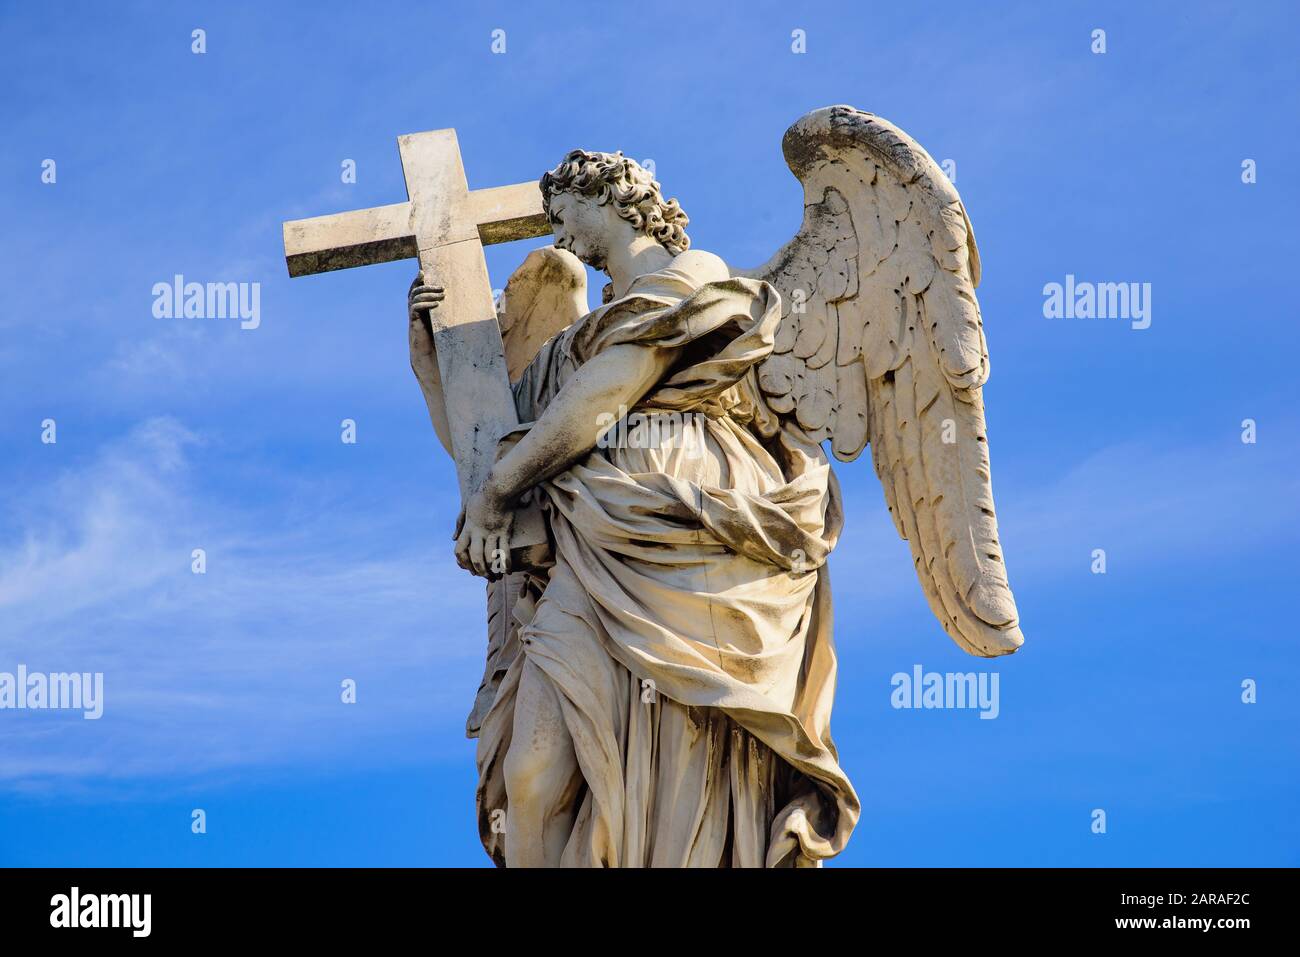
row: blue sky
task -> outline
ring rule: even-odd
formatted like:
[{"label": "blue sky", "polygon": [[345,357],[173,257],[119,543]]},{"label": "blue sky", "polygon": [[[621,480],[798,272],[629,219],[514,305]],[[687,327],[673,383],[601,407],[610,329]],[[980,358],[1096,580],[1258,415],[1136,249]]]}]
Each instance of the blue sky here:
[{"label": "blue sky", "polygon": [[[779,154],[781,133],[808,109],[845,102],[889,117],[955,170],[984,258],[980,297],[994,370],[985,394],[1001,535],[1028,642],[1016,656],[990,663],[962,655],[929,614],[867,458],[840,468],[849,527],[832,561],[841,670],[833,728],[843,761],[863,800],[863,819],[840,865],[1298,865],[1300,669],[1292,602],[1298,522],[1294,174],[1298,164],[1297,12],[1292,4],[930,4],[582,6],[478,4],[462,15],[429,4],[321,3],[300,6],[214,3],[5,4],[0,12],[3,135],[0,194],[0,670],[104,671],[105,717],[0,710],[0,865],[487,864],[475,836],[473,750],[462,729],[483,664],[482,585],[455,567],[449,537],[457,503],[454,472],[435,441],[406,357],[404,300],[411,262],[288,280],[281,251],[281,221],[403,200],[397,134],[455,126],[472,188],[534,179],[573,146],[618,150],[648,160],[691,217],[692,242],[742,267],[762,263],[798,226],[801,193]],[[919,664],[931,671],[997,671],[1001,716],[890,708],[891,676]],[[151,287],[180,273],[190,280],[261,283],[261,324],[153,318]],[[1065,278],[1152,284],[1152,324],[1043,318],[1043,286]],[[488,251],[497,286],[537,242]],[[339,681],[357,680],[358,703],[340,704]],[[208,552],[207,575],[190,573],[192,548]],[[207,811],[208,834],[190,833],[191,809]],[[340,442],[342,419],[357,421],[357,444]],[[207,53],[191,53],[192,29],[206,29]],[[1245,678],[1258,681],[1258,703],[1240,701]],[[1240,441],[1244,418],[1257,420],[1258,442]],[[1242,160],[1256,160],[1258,182],[1242,184]],[[1107,834],[1090,831],[1095,808],[1107,811]],[[356,184],[339,181],[343,160],[356,160]],[[490,52],[492,30],[506,30],[506,53]],[[57,444],[40,442],[46,418],[57,421]],[[1107,552],[1107,574],[1091,573],[1095,548]],[[806,31],[807,53],[791,52],[792,30]],[[1096,28],[1106,30],[1106,53],[1090,52]],[[57,161],[56,183],[41,183],[46,158]]]}]

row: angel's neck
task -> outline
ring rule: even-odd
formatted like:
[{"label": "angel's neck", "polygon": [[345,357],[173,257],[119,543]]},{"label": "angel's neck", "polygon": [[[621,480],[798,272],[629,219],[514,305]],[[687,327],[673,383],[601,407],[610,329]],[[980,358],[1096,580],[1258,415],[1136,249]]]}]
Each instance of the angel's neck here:
[{"label": "angel's neck", "polygon": [[625,295],[637,277],[663,269],[671,263],[674,257],[659,243],[647,235],[642,234],[637,236],[629,243],[610,250],[605,266],[605,272],[610,277],[614,298],[620,298]]}]

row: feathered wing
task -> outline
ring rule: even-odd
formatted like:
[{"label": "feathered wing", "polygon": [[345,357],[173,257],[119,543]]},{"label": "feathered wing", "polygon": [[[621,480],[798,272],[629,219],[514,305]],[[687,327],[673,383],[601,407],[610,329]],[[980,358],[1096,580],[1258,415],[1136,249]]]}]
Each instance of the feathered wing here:
[{"label": "feathered wing", "polygon": [[502,334],[508,373],[512,382],[517,380],[545,342],[588,312],[586,271],[581,261],[573,253],[551,246],[544,246],[531,251],[509,279],[498,302],[497,315]]},{"label": "feathered wing", "polygon": [[851,462],[868,443],[897,530],[910,544],[917,574],[930,606],[949,635],[968,653],[989,657],[1013,652],[1024,642],[998,539],[981,389],[990,370],[975,289],[981,274],[971,223],[953,186],[926,152],[904,132],[879,117],[842,105],[807,113],[786,132],[782,147],[789,166],[805,187],[805,216],[799,232],[764,266],[743,274],[770,281],[782,294],[784,312],[773,353],[757,370],[757,386],[774,415],[762,424],[767,432],[794,425],[818,442],[829,439],[836,458]]}]

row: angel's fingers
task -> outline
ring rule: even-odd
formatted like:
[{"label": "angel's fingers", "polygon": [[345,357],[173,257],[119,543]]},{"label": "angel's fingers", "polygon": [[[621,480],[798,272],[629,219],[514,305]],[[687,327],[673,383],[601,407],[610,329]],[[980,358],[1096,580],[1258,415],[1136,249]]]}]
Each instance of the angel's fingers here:
[{"label": "angel's fingers", "polygon": [[485,574],[484,557],[484,547],[486,540],[478,534],[472,535],[469,550],[469,557],[474,573],[481,576]]},{"label": "angel's fingers", "polygon": [[457,536],[454,548],[454,552],[458,565],[463,568],[469,569],[469,551],[470,537],[468,533],[461,533]]},{"label": "angel's fingers", "polygon": [[452,537],[455,541],[459,539],[464,525],[466,513],[464,506],[462,506],[456,520],[455,527]]}]

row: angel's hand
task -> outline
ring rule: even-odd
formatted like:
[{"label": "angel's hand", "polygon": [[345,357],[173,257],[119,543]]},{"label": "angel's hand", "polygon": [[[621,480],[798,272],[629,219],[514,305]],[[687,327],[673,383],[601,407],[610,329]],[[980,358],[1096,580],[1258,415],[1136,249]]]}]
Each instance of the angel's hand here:
[{"label": "angel's hand", "polygon": [[417,273],[408,292],[408,312],[412,320],[422,315],[427,319],[427,313],[438,307],[445,297],[445,288],[435,284],[426,284],[422,273]]},{"label": "angel's hand", "polygon": [[439,305],[445,297],[444,287],[425,284],[422,273],[417,273],[408,294],[409,344],[412,369],[423,387],[437,381],[437,365],[429,318],[429,313]]},{"label": "angel's hand", "polygon": [[454,535],[456,560],[460,566],[481,577],[495,579],[510,571],[510,532],[513,519],[513,511],[505,500],[494,492],[490,478],[462,510]]}]

